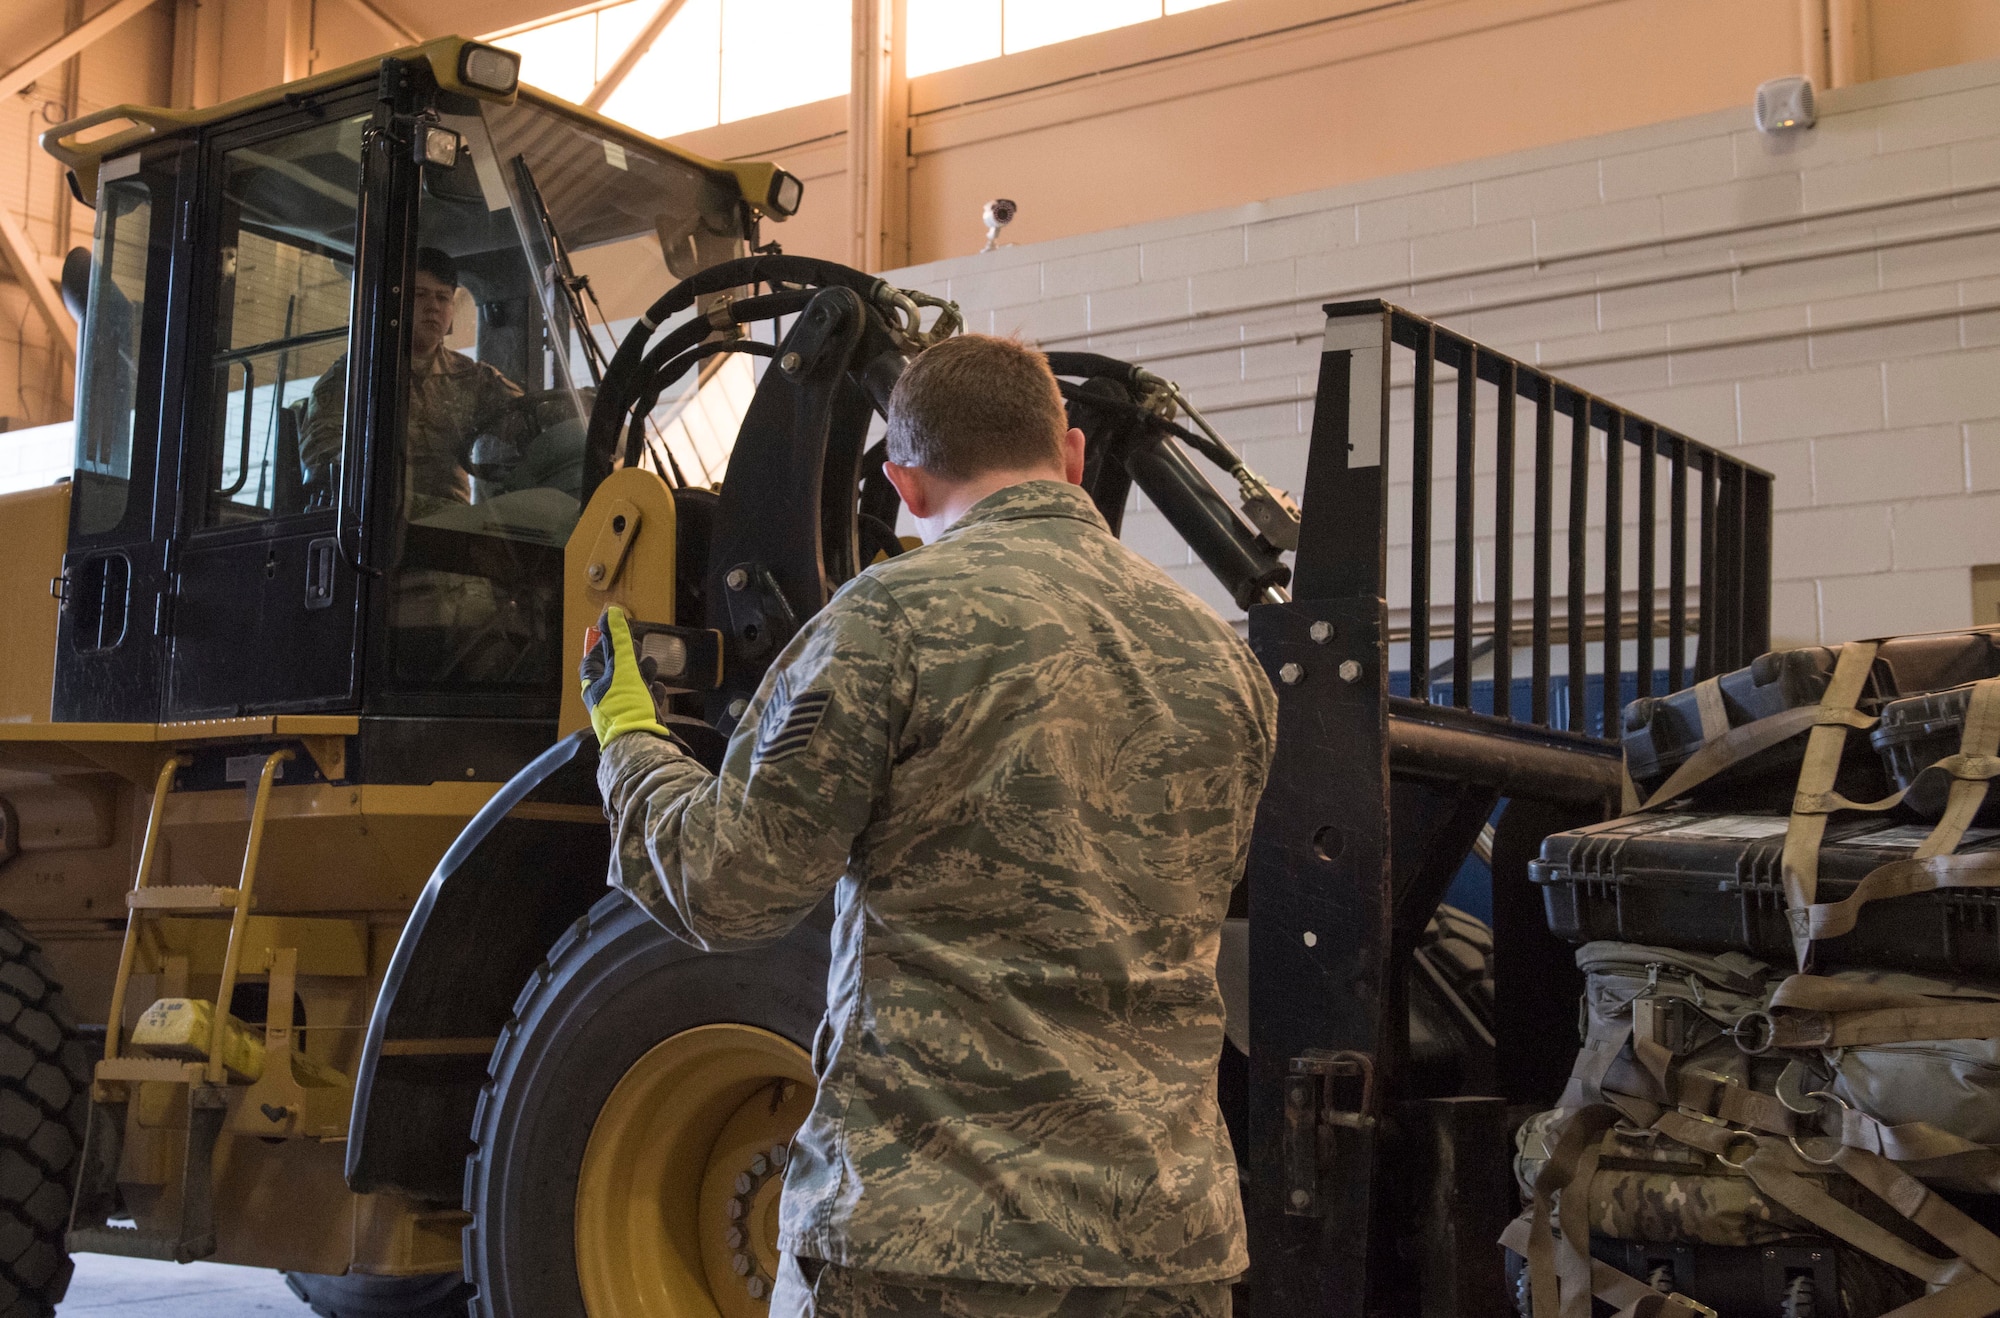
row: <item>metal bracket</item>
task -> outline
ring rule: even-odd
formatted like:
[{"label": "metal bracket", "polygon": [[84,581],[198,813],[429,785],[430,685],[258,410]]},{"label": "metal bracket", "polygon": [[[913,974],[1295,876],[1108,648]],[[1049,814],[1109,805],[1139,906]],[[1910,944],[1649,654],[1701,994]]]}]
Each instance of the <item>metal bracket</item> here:
[{"label": "metal bracket", "polygon": [[[1356,1132],[1369,1144],[1376,1126],[1373,1058],[1368,1053],[1352,1050],[1313,1050],[1290,1060],[1284,1088],[1285,1108],[1283,1147],[1287,1215],[1313,1217],[1321,1216],[1319,1184],[1337,1161],[1343,1132]],[[1336,1083],[1342,1080],[1358,1080],[1358,1088]],[[1341,1101],[1352,1093],[1351,1104]]]}]

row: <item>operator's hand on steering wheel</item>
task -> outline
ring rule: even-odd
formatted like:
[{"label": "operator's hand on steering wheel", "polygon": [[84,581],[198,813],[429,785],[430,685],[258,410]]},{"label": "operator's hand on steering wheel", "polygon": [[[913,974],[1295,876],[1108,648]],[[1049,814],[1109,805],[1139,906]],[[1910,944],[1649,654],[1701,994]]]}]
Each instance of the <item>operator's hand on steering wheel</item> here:
[{"label": "operator's hand on steering wheel", "polygon": [[626,613],[618,606],[609,606],[586,634],[586,648],[580,667],[582,697],[601,747],[629,732],[643,731],[664,737],[671,735],[659,720],[647,676],[637,658]]}]

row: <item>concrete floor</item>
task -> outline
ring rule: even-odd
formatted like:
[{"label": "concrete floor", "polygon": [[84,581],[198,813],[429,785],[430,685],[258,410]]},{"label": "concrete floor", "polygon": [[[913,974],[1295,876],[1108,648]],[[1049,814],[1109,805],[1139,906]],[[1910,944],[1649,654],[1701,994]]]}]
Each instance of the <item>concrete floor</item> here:
[{"label": "concrete floor", "polygon": [[289,1291],[280,1272],[205,1263],[183,1265],[85,1254],[76,1256],[76,1270],[66,1298],[57,1310],[62,1318],[139,1315],[149,1318],[247,1318],[251,1315],[280,1315],[286,1318],[311,1318],[311,1312]]}]

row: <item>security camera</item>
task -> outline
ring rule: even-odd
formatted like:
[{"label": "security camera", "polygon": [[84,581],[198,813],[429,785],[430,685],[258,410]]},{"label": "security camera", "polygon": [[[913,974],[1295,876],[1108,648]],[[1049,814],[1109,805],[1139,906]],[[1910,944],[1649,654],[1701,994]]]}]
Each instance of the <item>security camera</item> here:
[{"label": "security camera", "polygon": [[1017,204],[1011,199],[997,198],[986,202],[982,210],[982,220],[987,230],[987,240],[983,251],[995,250],[1000,231],[1016,217]]},{"label": "security camera", "polygon": [[1769,80],[1755,90],[1754,115],[1757,128],[1767,134],[1810,128],[1817,122],[1814,89],[1810,79],[1795,76]]}]

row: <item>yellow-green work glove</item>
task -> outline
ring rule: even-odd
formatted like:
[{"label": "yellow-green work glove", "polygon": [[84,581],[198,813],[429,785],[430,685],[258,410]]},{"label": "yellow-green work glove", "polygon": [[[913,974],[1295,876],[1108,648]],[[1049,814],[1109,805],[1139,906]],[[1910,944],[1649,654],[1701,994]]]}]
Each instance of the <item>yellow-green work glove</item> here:
[{"label": "yellow-green work glove", "polygon": [[627,616],[622,607],[610,606],[586,635],[586,649],[580,668],[582,696],[601,746],[628,732],[641,731],[668,737],[668,731],[658,720],[658,712],[635,652]]}]

